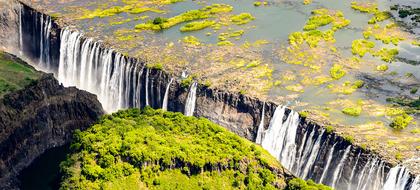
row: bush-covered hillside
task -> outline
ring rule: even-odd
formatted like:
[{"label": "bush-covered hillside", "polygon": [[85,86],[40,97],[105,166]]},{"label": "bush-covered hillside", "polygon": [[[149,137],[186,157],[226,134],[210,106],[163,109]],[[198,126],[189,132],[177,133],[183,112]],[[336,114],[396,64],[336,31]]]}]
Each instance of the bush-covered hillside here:
[{"label": "bush-covered hillside", "polygon": [[187,117],[179,113],[166,112],[145,108],[144,110],[132,109],[118,112],[104,117],[95,125],[86,131],[76,133],[74,142],[72,146],[73,152],[61,166],[64,174],[61,189],[200,189],[266,189],[285,188],[287,181],[291,181],[289,189],[319,189],[329,189],[326,187],[294,179],[286,174],[278,162],[259,146],[252,143],[203,118]]}]

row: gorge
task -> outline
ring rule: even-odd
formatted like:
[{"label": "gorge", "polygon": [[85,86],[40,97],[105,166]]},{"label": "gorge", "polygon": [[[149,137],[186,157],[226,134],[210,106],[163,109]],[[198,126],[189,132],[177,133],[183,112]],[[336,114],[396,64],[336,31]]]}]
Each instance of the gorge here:
[{"label": "gorge", "polygon": [[9,36],[20,40],[4,42],[4,46],[11,47],[12,51],[29,61],[31,65],[42,71],[53,74],[56,79],[66,87],[74,86],[82,90],[95,94],[107,113],[111,113],[121,109],[130,108],[143,108],[147,106],[154,108],[183,113],[187,116],[204,117],[251,141],[258,143],[271,154],[287,169],[294,175],[306,180],[311,179],[318,183],[322,183],[338,190],[420,190],[420,176],[410,172],[405,166],[392,162],[373,151],[352,143],[351,139],[346,138],[322,125],[312,121],[301,114],[290,109],[286,106],[264,101],[238,93],[231,93],[222,89],[212,88],[194,81],[186,81],[187,77],[174,75],[160,68],[149,66],[146,60],[126,56],[103,43],[90,38],[68,26],[62,26],[55,22],[53,17],[42,13],[19,1],[9,1],[14,15],[10,16],[1,15],[1,25],[4,29],[0,36]]}]

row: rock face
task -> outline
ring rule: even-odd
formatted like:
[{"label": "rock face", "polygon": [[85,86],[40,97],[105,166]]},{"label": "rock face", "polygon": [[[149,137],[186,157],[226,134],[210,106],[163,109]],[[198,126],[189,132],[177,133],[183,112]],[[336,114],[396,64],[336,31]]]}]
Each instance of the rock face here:
[{"label": "rock face", "polygon": [[15,188],[17,175],[22,169],[26,167],[37,157],[49,148],[60,146],[70,142],[74,130],[78,129],[83,130],[95,122],[103,113],[101,105],[97,100],[95,95],[73,88],[66,88],[59,84],[57,80],[51,75],[45,75],[33,84],[22,90],[14,92],[5,96],[0,103],[0,189],[4,189]]},{"label": "rock face", "polygon": [[[19,45],[19,35],[15,35],[19,33],[19,15],[20,7],[21,5],[15,1],[11,0],[0,0],[0,49],[8,49],[11,53],[11,51],[15,51],[18,49]],[[16,48],[14,49],[10,49],[8,48]]]}]

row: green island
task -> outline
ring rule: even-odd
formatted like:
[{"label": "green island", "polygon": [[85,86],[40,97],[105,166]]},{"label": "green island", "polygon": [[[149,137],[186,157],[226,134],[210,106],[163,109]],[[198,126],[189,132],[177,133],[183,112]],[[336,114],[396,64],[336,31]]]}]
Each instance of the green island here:
[{"label": "green island", "polygon": [[291,190],[307,189],[316,190],[327,190],[332,189],[326,186],[285,175],[284,170],[277,160],[261,147],[236,135],[204,118],[187,117],[180,113],[166,112],[147,107],[142,110],[136,109],[125,110],[105,116],[94,126],[83,132],[76,132],[74,141],[71,146],[72,152],[66,161],[62,162],[61,167],[64,174],[60,189],[261,189],[276,189],[281,188]]},{"label": "green island", "polygon": [[38,79],[41,75],[41,73],[37,72],[34,68],[19,60],[15,57],[9,54],[0,51],[0,98],[6,94],[23,88],[29,85],[34,81]]}]

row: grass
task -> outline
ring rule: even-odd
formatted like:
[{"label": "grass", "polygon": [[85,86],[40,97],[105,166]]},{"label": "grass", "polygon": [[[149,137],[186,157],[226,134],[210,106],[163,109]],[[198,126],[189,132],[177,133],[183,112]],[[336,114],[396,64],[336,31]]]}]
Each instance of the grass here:
[{"label": "grass", "polygon": [[[223,4],[212,4],[201,9],[195,10],[190,10],[176,16],[169,18],[164,18],[160,20],[162,21],[156,22],[156,18],[153,20],[149,20],[148,22],[139,24],[135,26],[136,29],[143,30],[150,30],[159,31],[161,30],[170,28],[176,25],[181,23],[186,22],[202,19],[206,19],[216,14],[223,13],[231,12],[233,9],[233,7],[229,5]],[[205,23],[208,24],[210,23]]]},{"label": "grass", "polygon": [[187,24],[180,28],[180,31],[183,32],[195,31],[204,29],[211,26],[216,23],[215,21],[205,20],[203,21],[199,21],[191,22]]},{"label": "grass", "polygon": [[24,64],[23,62],[12,56],[8,54],[0,52],[0,97],[2,97],[6,94],[23,88],[39,78],[41,74],[28,65]]},{"label": "grass", "polygon": [[[61,163],[61,168],[64,175],[61,189],[186,189],[275,189],[276,184],[289,190],[303,187],[314,189],[330,190],[329,187],[298,179],[293,179],[288,182],[281,176],[282,168],[275,158],[259,146],[234,134],[226,129],[203,118],[188,117],[181,114],[146,108],[142,110],[131,109],[104,116],[97,124],[83,132],[77,132],[71,147],[73,151],[66,161]],[[274,171],[280,171],[279,175]]]},{"label": "grass", "polygon": [[352,53],[355,55],[359,55],[360,57],[364,57],[366,53],[371,53],[373,48],[375,47],[375,43],[374,42],[363,39],[357,39],[359,40],[354,40],[352,43]]},{"label": "grass", "polygon": [[395,60],[395,56],[398,55],[399,52],[398,49],[391,49],[385,48],[381,48],[381,49],[373,53],[373,56],[378,57],[382,58],[380,59],[386,62],[391,62]]},{"label": "grass", "polygon": [[347,114],[345,115],[355,116],[359,116],[361,114],[362,108],[360,107],[347,107],[343,109],[342,108],[342,113]]},{"label": "grass", "polygon": [[197,46],[201,45],[201,43],[198,38],[197,38],[194,36],[188,36],[184,37],[182,41],[186,44],[193,45],[193,46]]},{"label": "grass", "polygon": [[378,7],[376,6],[379,6],[375,3],[371,3],[357,2],[352,2],[351,5],[351,7],[355,10],[365,13],[376,13],[378,11]]},{"label": "grass", "polygon": [[235,23],[233,24],[241,25],[246,24],[250,22],[256,18],[254,17],[249,13],[241,13],[237,15],[233,15],[231,18],[231,22]]},{"label": "grass", "polygon": [[382,65],[378,65],[376,68],[377,71],[382,71],[383,72],[388,70],[389,68],[387,64],[380,64]]},{"label": "grass", "polygon": [[410,123],[413,119],[411,116],[405,113],[403,114],[395,117],[390,124],[390,127],[400,130],[406,128]]},{"label": "grass", "polygon": [[334,64],[332,68],[330,70],[330,75],[333,79],[338,80],[345,76],[346,73],[342,66],[337,64]]}]

